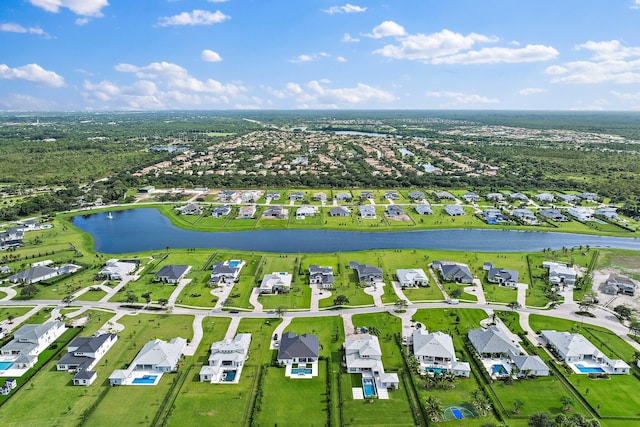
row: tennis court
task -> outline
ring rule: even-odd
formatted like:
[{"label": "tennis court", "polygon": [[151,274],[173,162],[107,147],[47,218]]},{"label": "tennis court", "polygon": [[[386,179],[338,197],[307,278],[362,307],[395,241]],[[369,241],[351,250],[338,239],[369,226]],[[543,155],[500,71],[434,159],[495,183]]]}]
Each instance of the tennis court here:
[{"label": "tennis court", "polygon": [[461,404],[448,405],[444,407],[444,421],[455,420],[461,420],[465,418],[474,418],[479,415],[470,403],[459,403]]}]

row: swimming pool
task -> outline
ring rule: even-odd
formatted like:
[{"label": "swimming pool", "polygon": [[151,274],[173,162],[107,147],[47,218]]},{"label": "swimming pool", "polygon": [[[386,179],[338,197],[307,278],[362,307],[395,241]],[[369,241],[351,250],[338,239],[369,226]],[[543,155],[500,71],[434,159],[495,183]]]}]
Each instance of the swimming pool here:
[{"label": "swimming pool", "polygon": [[311,368],[292,368],[291,370],[291,374],[294,375],[300,375],[304,374],[307,375],[311,375],[313,371],[312,370]]},{"label": "swimming pool", "polygon": [[132,384],[154,384],[158,376],[154,375],[144,375],[143,377],[135,378],[132,382]]},{"label": "swimming pool", "polygon": [[580,364],[575,364],[576,368],[582,373],[603,373],[606,371],[605,370],[599,367],[586,367]]},{"label": "swimming pool", "polygon": [[3,361],[1,362],[0,363],[0,370],[5,370],[9,369],[13,366],[13,362]]},{"label": "swimming pool", "polygon": [[367,398],[371,397],[375,397],[376,395],[375,385],[373,380],[366,378],[368,379],[363,379],[363,383],[364,397]]},{"label": "swimming pool", "polygon": [[223,381],[226,382],[233,382],[235,378],[236,375],[236,371],[234,370],[232,371],[224,371],[223,376]]},{"label": "swimming pool", "polygon": [[234,268],[238,267],[242,262],[243,261],[237,260],[232,260],[228,261],[228,266]]},{"label": "swimming pool", "polygon": [[430,367],[426,367],[425,370],[428,373],[437,373],[439,374],[448,372],[448,369],[444,368]]},{"label": "swimming pool", "polygon": [[506,375],[509,373],[508,372],[502,364],[496,364],[491,366],[492,373],[500,375]]},{"label": "swimming pool", "polygon": [[454,417],[459,420],[464,418],[464,416],[460,410],[456,408],[451,408],[451,411]]}]

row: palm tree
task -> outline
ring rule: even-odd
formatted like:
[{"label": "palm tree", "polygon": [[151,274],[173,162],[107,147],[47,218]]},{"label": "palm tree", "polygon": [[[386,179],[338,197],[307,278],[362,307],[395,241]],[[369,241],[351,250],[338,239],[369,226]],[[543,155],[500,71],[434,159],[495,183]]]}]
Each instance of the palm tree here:
[{"label": "palm tree", "polygon": [[394,304],[397,311],[406,310],[409,304],[408,301],[400,299],[401,300],[396,301],[395,304]]},{"label": "palm tree", "polygon": [[571,408],[574,403],[573,398],[572,400],[570,396],[565,395],[561,396],[560,401],[566,411],[571,411]]},{"label": "palm tree", "polygon": [[427,397],[425,407],[426,411],[434,418],[437,420],[442,412],[443,411],[443,407],[442,403],[439,399],[432,395]]},{"label": "palm tree", "polygon": [[286,307],[282,306],[278,306],[275,311],[276,315],[280,318],[282,318],[287,311]]},{"label": "palm tree", "polygon": [[511,301],[513,302],[509,302],[507,306],[513,311],[517,310],[517,309],[521,308],[521,304],[520,303],[516,301]]},{"label": "palm tree", "polygon": [[518,414],[520,409],[524,406],[524,402],[518,399],[515,399],[513,403],[514,407],[513,412],[516,414]]}]

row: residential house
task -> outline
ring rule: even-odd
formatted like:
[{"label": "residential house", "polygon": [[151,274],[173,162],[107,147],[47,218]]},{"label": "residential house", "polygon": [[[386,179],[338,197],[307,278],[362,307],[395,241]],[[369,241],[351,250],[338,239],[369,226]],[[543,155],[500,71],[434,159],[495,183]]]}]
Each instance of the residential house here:
[{"label": "residential house", "polygon": [[302,206],[297,209],[296,212],[296,217],[298,218],[311,217],[315,217],[315,216],[317,212],[317,207],[313,206],[305,205],[307,206]]},{"label": "residential house", "polygon": [[276,201],[280,200],[281,196],[282,195],[278,192],[267,192],[266,194],[266,198],[271,200],[272,201]]},{"label": "residential house", "polygon": [[352,199],[352,195],[349,193],[345,192],[341,192],[335,195],[335,199],[338,201],[351,201]]},{"label": "residential house", "polygon": [[130,274],[136,270],[140,263],[139,261],[121,261],[117,259],[111,259],[106,262],[105,266],[98,274],[98,276],[111,280],[118,281],[122,280],[125,276]]},{"label": "residential house", "polygon": [[353,261],[349,263],[349,267],[357,272],[358,278],[358,283],[365,283],[370,285],[374,285],[377,283],[383,283],[383,272],[381,268],[368,265],[361,264]]},{"label": "residential house", "polygon": [[330,209],[329,214],[332,217],[346,217],[350,216],[350,212],[347,208],[340,206],[339,207],[335,207]]},{"label": "residential house", "polygon": [[617,208],[615,207],[603,207],[595,210],[594,215],[601,216],[610,221],[618,221],[621,219],[620,218],[617,213]]},{"label": "residential house", "polygon": [[508,193],[507,195],[510,199],[519,201],[526,202],[529,200],[527,196],[526,195],[522,193],[517,192],[515,193]]},{"label": "residential house", "polygon": [[47,266],[41,265],[36,266],[20,272],[8,277],[8,280],[12,283],[18,283],[31,284],[39,282],[56,277],[62,274],[59,268],[52,268]]},{"label": "residential house", "polygon": [[41,223],[35,220],[31,219],[29,219],[20,225],[18,228],[20,228],[24,231],[30,231],[39,230],[43,227]]},{"label": "residential house", "polygon": [[501,210],[491,208],[493,209],[487,209],[483,211],[481,215],[487,224],[494,225],[509,221],[507,217],[503,214]]},{"label": "residential house", "polygon": [[319,288],[324,289],[330,289],[334,287],[335,281],[333,273],[333,268],[329,266],[320,266],[315,264],[311,264],[308,269],[309,273],[309,277],[310,285],[316,284]]},{"label": "residential house", "polygon": [[111,385],[126,385],[137,384],[136,379],[144,374],[154,374],[158,377],[164,373],[176,371],[178,363],[183,355],[187,342],[184,338],[177,337],[168,342],[158,339],[153,340],[147,343],[136,356],[128,368],[124,370],[115,370],[109,378]]},{"label": "residential house", "polygon": [[553,261],[543,261],[542,267],[549,270],[549,279],[550,283],[557,285],[566,285],[568,286],[575,285],[577,278],[577,274],[575,269],[567,266],[566,264]]},{"label": "residential house", "polygon": [[296,157],[292,162],[293,165],[302,164],[307,165],[308,163],[308,157],[298,156],[300,157]]},{"label": "residential house", "polygon": [[449,192],[445,191],[435,192],[436,199],[437,198],[441,200],[455,200],[455,196],[454,196]]},{"label": "residential house", "polygon": [[237,195],[237,193],[233,190],[221,190],[218,195],[218,201],[225,203],[228,203],[236,201]]},{"label": "residential house", "polygon": [[404,287],[413,287],[417,286],[424,287],[428,286],[429,279],[423,269],[396,269],[396,275],[401,286]]},{"label": "residential house", "polygon": [[7,378],[4,383],[2,387],[0,389],[0,395],[6,395],[10,394],[11,391],[17,387],[17,383],[16,379],[12,378]]},{"label": "residential house", "polygon": [[221,217],[226,216],[230,213],[231,213],[232,208],[230,206],[226,205],[221,205],[223,206],[215,206],[212,211],[212,216],[216,218],[220,218]]},{"label": "residential house", "polygon": [[500,202],[501,202],[504,200],[504,196],[500,193],[488,193],[485,197],[487,201]]},{"label": "residential house", "polygon": [[207,365],[203,365],[200,371],[199,376],[201,382],[220,383],[238,383],[244,363],[248,357],[251,340],[251,334],[246,333],[242,333],[237,335],[232,339],[225,339],[222,341],[212,343]]},{"label": "residential house", "polygon": [[0,266],[0,275],[10,274],[11,272],[11,268],[9,266],[3,265],[4,266]]},{"label": "residential house", "polygon": [[22,241],[24,237],[24,232],[22,228],[14,227],[1,232],[0,233],[0,242]]},{"label": "residential house", "polygon": [[611,274],[604,283],[604,287],[603,292],[612,295],[621,294],[630,296],[634,296],[637,288],[637,283],[628,277],[616,274]]},{"label": "residential house", "polygon": [[88,386],[92,384],[97,377],[97,373],[92,370],[101,359],[118,339],[117,335],[109,333],[88,337],[75,337],[69,344],[67,348],[68,353],[59,360],[56,366],[57,370],[75,372],[76,374],[72,380],[73,385],[81,385]]},{"label": "residential house", "polygon": [[548,193],[540,193],[534,196],[534,198],[538,201],[544,203],[550,203],[554,202],[555,198],[552,194]]},{"label": "residential house", "polygon": [[568,218],[558,209],[552,208],[554,209],[541,209],[539,212],[540,215],[546,218],[556,222],[564,222],[568,221]]},{"label": "residential house", "polygon": [[169,284],[178,284],[190,270],[192,266],[184,265],[166,265],[161,268],[154,276],[154,281],[159,282],[163,282]]},{"label": "residential house", "polygon": [[594,209],[587,207],[570,207],[567,211],[568,214],[574,217],[579,221],[591,221],[595,218],[593,218]]},{"label": "residential house", "polygon": [[578,196],[571,194],[563,194],[565,195],[560,195],[559,197],[564,203],[571,204],[575,204],[580,202],[580,198]]},{"label": "residential house", "polygon": [[42,324],[26,324],[22,326],[13,333],[13,339],[6,344],[0,349],[0,353],[2,361],[9,361],[13,363],[12,369],[29,369],[34,366],[38,359],[38,355],[43,351],[65,332],[66,328],[64,322],[55,321]]},{"label": "residential house", "polygon": [[313,198],[314,201],[326,202],[327,198],[327,195],[323,192],[316,192],[318,193],[314,193]]},{"label": "residential house", "polygon": [[290,200],[296,202],[300,202],[305,198],[305,194],[302,192],[294,192],[290,193]]},{"label": "residential house", "polygon": [[403,207],[399,205],[387,205],[386,209],[386,213],[389,218],[397,218],[404,217],[405,213]]},{"label": "residential house", "polygon": [[541,335],[548,347],[552,349],[559,359],[565,361],[573,368],[576,373],[583,373],[594,372],[594,369],[588,369],[594,365],[600,368],[600,372],[611,374],[629,374],[630,370],[630,366],[622,360],[611,359],[604,354],[582,335],[565,332],[558,332],[554,330],[542,330]]},{"label": "residential house", "polygon": [[432,261],[432,267],[440,272],[442,279],[446,282],[469,284],[473,282],[473,275],[470,271],[467,265],[453,262],[451,261]]},{"label": "residential house", "polygon": [[419,163],[418,166],[423,168],[426,173],[433,174],[440,174],[442,171],[442,169],[435,166],[430,163]]},{"label": "residential house", "polygon": [[423,215],[433,215],[433,211],[428,203],[424,203],[426,204],[422,204],[416,205],[415,209],[418,214]]},{"label": "residential house", "polygon": [[363,378],[372,378],[375,382],[378,390],[392,388],[397,390],[399,383],[398,374],[385,372],[382,360],[382,353],[377,336],[366,334],[360,334],[345,340],[344,346],[345,352],[345,363],[347,372],[351,374],[362,374]]},{"label": "residential house", "polygon": [[269,206],[264,212],[262,216],[265,218],[284,219],[288,218],[288,213],[289,213],[288,209],[284,208],[284,207],[280,205],[278,206]]},{"label": "residential house", "polygon": [[424,328],[416,328],[413,334],[413,353],[419,362],[421,370],[428,373],[435,373],[450,372],[457,376],[469,377],[471,369],[468,362],[458,362],[451,336],[441,332],[428,333]]},{"label": "residential house", "polygon": [[245,206],[240,206],[238,214],[237,219],[252,219],[255,217],[256,211],[256,206],[254,205],[247,205]]},{"label": "residential house", "polygon": [[424,192],[418,191],[414,191],[409,193],[409,197],[412,201],[417,202],[421,201],[425,199],[425,195]]},{"label": "residential house", "polygon": [[588,192],[584,192],[577,195],[580,199],[587,201],[593,202],[597,202],[599,199],[598,195],[595,193]]},{"label": "residential house", "polygon": [[255,190],[256,191],[244,191],[240,196],[240,202],[245,203],[255,203],[261,197],[262,193],[263,192],[259,191]]},{"label": "residential house", "polygon": [[241,270],[245,263],[243,260],[227,260],[223,262],[217,262],[213,264],[209,284],[211,286],[221,284],[231,284],[237,281]]},{"label": "residential house", "polygon": [[310,378],[317,375],[319,353],[320,347],[318,337],[314,335],[308,334],[298,335],[292,332],[285,332],[282,336],[280,341],[276,360],[278,364],[286,366],[285,376],[292,378]]},{"label": "residential house", "polygon": [[201,215],[202,213],[202,208],[196,203],[191,202],[186,205],[181,207],[175,208],[183,215]]},{"label": "residential house", "polygon": [[483,267],[484,270],[487,271],[487,281],[490,283],[498,284],[502,286],[512,287],[516,287],[518,283],[519,275],[518,271],[502,268],[498,268],[493,265],[493,263],[486,263]]},{"label": "residential house", "polygon": [[463,200],[464,200],[468,203],[477,203],[480,199],[480,197],[477,193],[473,192],[467,192],[461,196]]},{"label": "residential house", "polygon": [[388,191],[384,193],[384,198],[391,200],[399,200],[400,198],[400,197],[397,191]]},{"label": "residential house", "polygon": [[373,200],[374,198],[374,193],[369,191],[362,191],[360,195],[361,200]]},{"label": "residential house", "polygon": [[465,214],[464,209],[462,206],[458,205],[447,205],[444,210],[447,213],[451,216],[464,216]]},{"label": "residential house", "polygon": [[368,205],[364,205],[359,207],[360,216],[363,218],[368,219],[375,219],[376,217],[376,211],[374,206]]},{"label": "residential house", "polygon": [[534,225],[538,224],[538,220],[534,213],[530,210],[525,208],[513,209],[512,215],[517,218],[523,222],[527,224]]},{"label": "residential house", "polygon": [[274,272],[264,276],[259,289],[260,293],[264,294],[271,293],[284,293],[289,292],[291,285],[292,275],[286,272]]}]

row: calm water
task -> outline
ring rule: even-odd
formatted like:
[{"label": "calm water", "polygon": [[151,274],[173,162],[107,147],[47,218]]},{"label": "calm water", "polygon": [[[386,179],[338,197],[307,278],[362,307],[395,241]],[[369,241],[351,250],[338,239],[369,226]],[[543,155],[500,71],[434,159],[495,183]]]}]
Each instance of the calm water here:
[{"label": "calm water", "polygon": [[547,248],[557,249],[582,245],[622,248],[640,250],[640,239],[545,232],[527,232],[508,230],[475,229],[435,230],[388,232],[358,232],[327,230],[261,230],[230,232],[203,232],[187,230],[176,227],[155,208],[141,208],[113,212],[113,219],[109,220],[106,213],[78,216],[73,219],[74,224],[93,236],[95,248],[99,252],[117,254],[171,248],[208,248],[287,253],[323,253],[377,249],[415,248],[483,252],[506,252],[537,251]]}]

